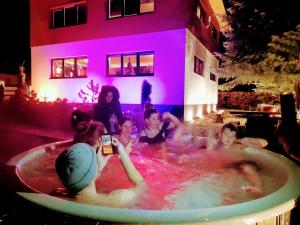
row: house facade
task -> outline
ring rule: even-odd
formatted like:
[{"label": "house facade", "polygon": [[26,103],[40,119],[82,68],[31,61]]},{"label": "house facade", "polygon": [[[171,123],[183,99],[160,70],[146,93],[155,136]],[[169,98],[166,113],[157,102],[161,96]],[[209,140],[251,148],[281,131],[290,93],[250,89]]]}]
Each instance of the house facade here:
[{"label": "house facade", "polygon": [[[220,27],[211,3],[207,0],[99,0],[74,1],[66,0],[30,0],[30,9],[32,73],[32,89],[36,91],[39,98],[51,100],[58,98],[66,98],[71,102],[82,102],[78,94],[81,89],[88,91],[87,86],[91,79],[100,86],[108,84],[116,86],[120,92],[120,100],[122,104],[137,105],[141,104],[141,87],[144,79],[152,85],[151,102],[156,105],[166,105],[183,109],[185,120],[190,120],[201,115],[215,108],[217,103],[217,78],[213,73],[213,69],[218,67],[218,61],[213,54],[218,48]],[[220,0],[211,0],[212,3]]]}]

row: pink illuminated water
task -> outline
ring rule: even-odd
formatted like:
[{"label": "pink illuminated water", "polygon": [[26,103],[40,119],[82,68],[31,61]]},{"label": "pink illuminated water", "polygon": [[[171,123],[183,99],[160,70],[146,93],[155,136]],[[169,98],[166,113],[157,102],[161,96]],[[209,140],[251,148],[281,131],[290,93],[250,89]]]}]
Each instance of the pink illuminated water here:
[{"label": "pink illuminated water", "polygon": [[[144,209],[185,209],[215,207],[223,205],[239,203],[258,198],[271,193],[275,191],[285,183],[287,179],[287,174],[282,168],[275,165],[268,158],[261,155],[257,156],[240,151],[231,152],[229,151],[209,151],[195,147],[190,145],[178,147],[178,146],[164,144],[141,149],[137,149],[132,152],[130,156],[137,169],[141,172],[148,186],[147,191],[140,200],[136,207]],[[56,157],[63,149],[59,149],[43,154],[24,164],[19,172],[21,179],[28,185],[38,191],[48,194],[58,187],[63,187],[58,178],[55,171],[54,165]],[[113,156],[101,173],[96,182],[97,191],[108,193],[117,189],[129,188],[134,186],[127,176],[118,157]],[[263,193],[244,192],[243,187],[249,184],[240,173],[234,169],[224,169],[229,163],[245,159],[256,161],[260,168],[260,172],[263,182]]]}]

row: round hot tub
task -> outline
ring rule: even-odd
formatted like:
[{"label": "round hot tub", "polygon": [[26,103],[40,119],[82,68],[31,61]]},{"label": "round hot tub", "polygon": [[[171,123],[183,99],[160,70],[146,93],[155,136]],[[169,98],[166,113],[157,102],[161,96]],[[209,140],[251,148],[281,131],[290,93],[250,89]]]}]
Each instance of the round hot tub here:
[{"label": "round hot tub", "polygon": [[[54,163],[58,154],[70,145],[71,141],[63,141],[37,147],[12,158],[7,164],[16,167],[16,174],[21,182],[28,187],[27,191],[16,192],[19,196],[43,207],[63,213],[90,219],[120,223],[131,223],[135,224],[146,223],[150,224],[179,223],[192,223],[221,225],[228,224],[289,224],[290,211],[295,207],[295,202],[300,195],[300,169],[293,162],[278,154],[262,149],[247,148],[241,156],[232,156],[218,152],[206,152],[198,148],[191,150],[192,146],[185,146],[160,149],[153,149],[154,155],[149,150],[133,152],[131,157],[133,162],[144,177],[150,188],[151,195],[143,199],[143,204],[139,204],[139,207],[127,208],[111,208],[103,206],[84,204],[50,195],[53,189],[62,186],[55,172]],[[264,179],[264,183],[268,183],[263,194],[249,198],[248,193],[239,193],[239,199],[230,195],[238,191],[234,182],[238,179],[234,177],[227,188],[232,189],[229,195],[231,201],[218,201],[220,197],[228,200],[228,191],[224,191],[220,186],[228,183],[232,173],[220,179],[220,172],[211,172],[231,161],[241,160],[241,157],[256,161],[261,168]],[[111,162],[107,164],[107,168],[97,180],[97,190],[109,192],[114,189],[123,188],[130,188],[132,185],[123,174],[117,155]],[[214,194],[215,188],[220,189],[222,193]],[[208,179],[209,185],[203,185]],[[191,198],[191,201],[186,201],[186,198]],[[204,177],[200,181],[197,177]],[[205,175],[204,171],[210,175]],[[119,177],[123,177],[120,182]],[[109,180],[115,180],[110,183]]]}]

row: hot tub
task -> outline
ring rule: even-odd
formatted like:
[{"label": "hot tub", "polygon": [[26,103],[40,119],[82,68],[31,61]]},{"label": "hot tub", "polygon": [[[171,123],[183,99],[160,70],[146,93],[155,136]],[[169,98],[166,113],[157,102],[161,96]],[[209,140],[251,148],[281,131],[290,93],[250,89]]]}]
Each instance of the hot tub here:
[{"label": "hot tub", "polygon": [[130,209],[112,208],[79,203],[63,199],[49,195],[46,191],[42,191],[33,186],[24,179],[24,165],[29,162],[49,153],[54,152],[58,149],[64,148],[70,145],[70,141],[64,141],[41,146],[29,150],[11,159],[7,164],[16,167],[16,175],[23,184],[28,187],[28,191],[18,191],[17,194],[23,198],[31,202],[46,208],[67,214],[102,221],[107,221],[117,223],[123,223],[138,224],[142,223],[153,224],[177,223],[184,224],[192,223],[209,225],[240,224],[250,225],[261,224],[289,224],[290,212],[295,206],[295,202],[300,195],[300,170],[294,163],[282,156],[267,150],[250,148],[246,149],[247,153],[259,157],[264,157],[273,162],[285,173],[287,178],[284,183],[275,191],[257,199],[236,204],[213,207],[194,209]]}]

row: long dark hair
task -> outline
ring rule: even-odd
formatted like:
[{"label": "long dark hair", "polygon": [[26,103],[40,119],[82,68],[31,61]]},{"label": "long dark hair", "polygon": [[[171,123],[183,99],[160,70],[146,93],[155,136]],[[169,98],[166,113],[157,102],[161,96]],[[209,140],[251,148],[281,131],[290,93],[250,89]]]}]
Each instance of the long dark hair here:
[{"label": "long dark hair", "polygon": [[101,105],[105,105],[109,104],[107,103],[105,98],[107,94],[107,93],[112,92],[113,96],[113,99],[111,104],[119,104],[119,100],[120,96],[118,89],[114,86],[108,85],[103,85],[99,94],[98,99],[98,104]]}]

